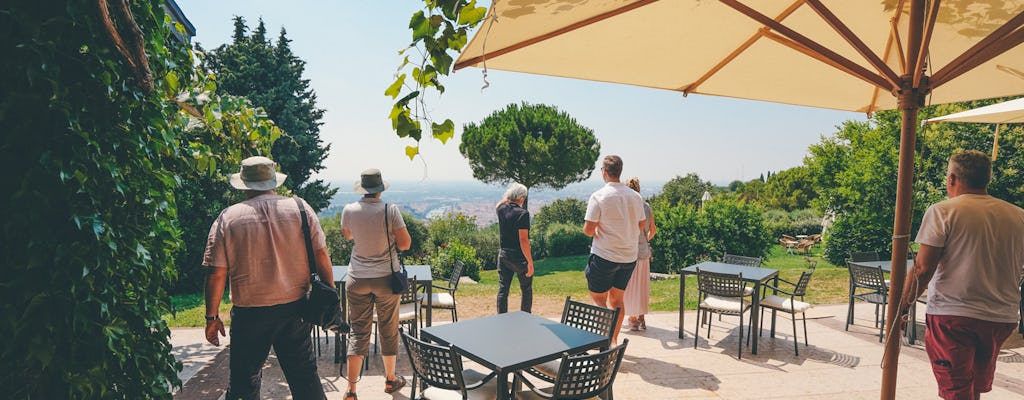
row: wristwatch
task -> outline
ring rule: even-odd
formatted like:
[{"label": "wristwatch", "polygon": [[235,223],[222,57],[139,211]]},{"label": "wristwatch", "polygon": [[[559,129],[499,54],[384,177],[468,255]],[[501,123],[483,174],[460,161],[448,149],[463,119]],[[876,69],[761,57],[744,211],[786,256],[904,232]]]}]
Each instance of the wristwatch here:
[{"label": "wristwatch", "polygon": [[217,320],[219,320],[219,315],[215,315],[213,316],[205,316],[205,318],[207,322]]}]

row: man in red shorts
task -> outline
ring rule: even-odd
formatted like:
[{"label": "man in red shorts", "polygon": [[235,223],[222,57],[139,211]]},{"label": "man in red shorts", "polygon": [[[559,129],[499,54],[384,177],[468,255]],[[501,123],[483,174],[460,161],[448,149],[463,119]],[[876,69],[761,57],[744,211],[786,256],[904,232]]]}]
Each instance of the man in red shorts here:
[{"label": "man in red shorts", "polygon": [[973,400],[990,391],[1000,347],[1016,326],[1019,317],[1020,291],[1019,284],[1024,266],[1024,209],[988,195],[986,188],[991,178],[991,161],[987,155],[978,151],[970,150],[955,154],[950,158],[947,175],[947,200],[932,205],[926,211],[916,240],[920,245],[912,276],[907,282],[900,309],[905,314],[927,286],[928,292],[925,345],[939,389],[939,396],[947,400]]}]

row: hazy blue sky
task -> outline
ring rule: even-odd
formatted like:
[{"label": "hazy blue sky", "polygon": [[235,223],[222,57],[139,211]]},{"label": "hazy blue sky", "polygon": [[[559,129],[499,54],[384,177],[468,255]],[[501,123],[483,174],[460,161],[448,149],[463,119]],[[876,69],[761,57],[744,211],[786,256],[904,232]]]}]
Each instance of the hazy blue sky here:
[{"label": "hazy blue sky", "polygon": [[410,43],[409,18],[423,3],[417,0],[349,1],[303,1],[177,0],[198,31],[195,40],[208,50],[231,40],[233,15],[241,15],[252,28],[261,17],[273,39],[284,26],[296,54],[307,62],[306,75],[318,96],[318,106],[327,110],[320,138],[333,146],[319,177],[332,181],[353,182],[364,168],[378,167],[389,180],[472,180],[467,162],[457,151],[462,124],[476,122],[511,103],[523,101],[555,105],[595,131],[605,154],[618,154],[624,158],[624,175],[659,181],[694,172],[704,179],[722,183],[736,179],[749,180],[766,171],[777,171],[801,164],[808,145],[818,142],[822,135],[831,135],[842,120],[864,120],[864,114],[697,95],[684,98],[677,92],[489,70],[490,87],[481,93],[481,69],[465,68],[448,77],[446,94],[429,100],[435,116],[447,117],[456,122],[456,138],[444,145],[433,139],[422,140],[423,160],[409,161],[403,150],[412,140],[402,141],[392,132],[388,115],[393,101],[382,93],[393,80],[400,58],[396,53]]}]

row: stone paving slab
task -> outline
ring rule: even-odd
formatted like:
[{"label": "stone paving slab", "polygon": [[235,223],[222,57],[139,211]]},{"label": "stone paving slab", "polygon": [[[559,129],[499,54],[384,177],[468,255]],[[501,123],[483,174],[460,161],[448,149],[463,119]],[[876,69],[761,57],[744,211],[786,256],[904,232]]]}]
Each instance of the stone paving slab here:
[{"label": "stone paving slab", "polygon": [[[844,324],[847,307],[843,304],[816,307],[807,323],[810,346],[804,346],[802,325],[798,324],[800,356],[794,355],[790,320],[780,315],[775,338],[768,337],[767,324],[759,343],[761,353],[753,356],[745,345],[743,359],[737,359],[738,332],[737,317],[726,317],[723,322],[714,317],[710,341],[706,338],[707,327],[701,329],[698,345],[694,350],[693,324],[697,313],[687,312],[685,339],[677,339],[678,314],[673,312],[655,313],[647,316],[648,330],[637,332],[624,331],[619,337],[631,340],[615,384],[615,399],[875,399],[879,397],[882,371],[880,365],[884,349],[873,326],[874,310],[868,304],[856,307],[855,324],[845,331]],[[937,399],[934,380],[922,344],[908,345],[904,340],[899,361],[897,399]],[[984,399],[1024,399],[1024,339],[1015,333],[1005,344],[999,362],[993,390]],[[190,382],[176,398],[216,399],[222,396],[224,383],[216,379],[217,374],[227,377],[226,362],[208,366],[196,375],[204,382]],[[362,400],[385,399],[407,399],[411,391],[407,388],[394,395],[385,394],[381,358],[371,353],[369,367],[359,385],[358,394]],[[347,384],[339,375],[340,366],[333,363],[333,340],[321,340],[320,373],[329,399],[341,399]],[[277,361],[272,356],[264,372],[262,396],[267,399],[291,398]],[[411,379],[411,369],[403,349],[399,349],[398,372]],[[221,386],[201,388],[204,383]],[[227,351],[215,358],[226,358]],[[519,398],[536,398],[522,394]]]}]

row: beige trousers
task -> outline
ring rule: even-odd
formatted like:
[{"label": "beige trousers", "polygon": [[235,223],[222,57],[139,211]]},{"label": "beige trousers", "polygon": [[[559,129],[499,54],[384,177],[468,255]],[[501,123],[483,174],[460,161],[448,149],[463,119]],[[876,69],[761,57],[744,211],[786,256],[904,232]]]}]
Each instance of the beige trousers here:
[{"label": "beige trousers", "polygon": [[349,317],[351,328],[349,338],[348,355],[356,355],[367,356],[372,332],[372,326],[374,318],[374,308],[376,308],[382,355],[387,356],[397,355],[399,336],[399,316],[398,311],[401,295],[392,293],[390,285],[390,276],[378,278],[360,279],[349,276],[346,280],[346,295],[349,305]]}]

